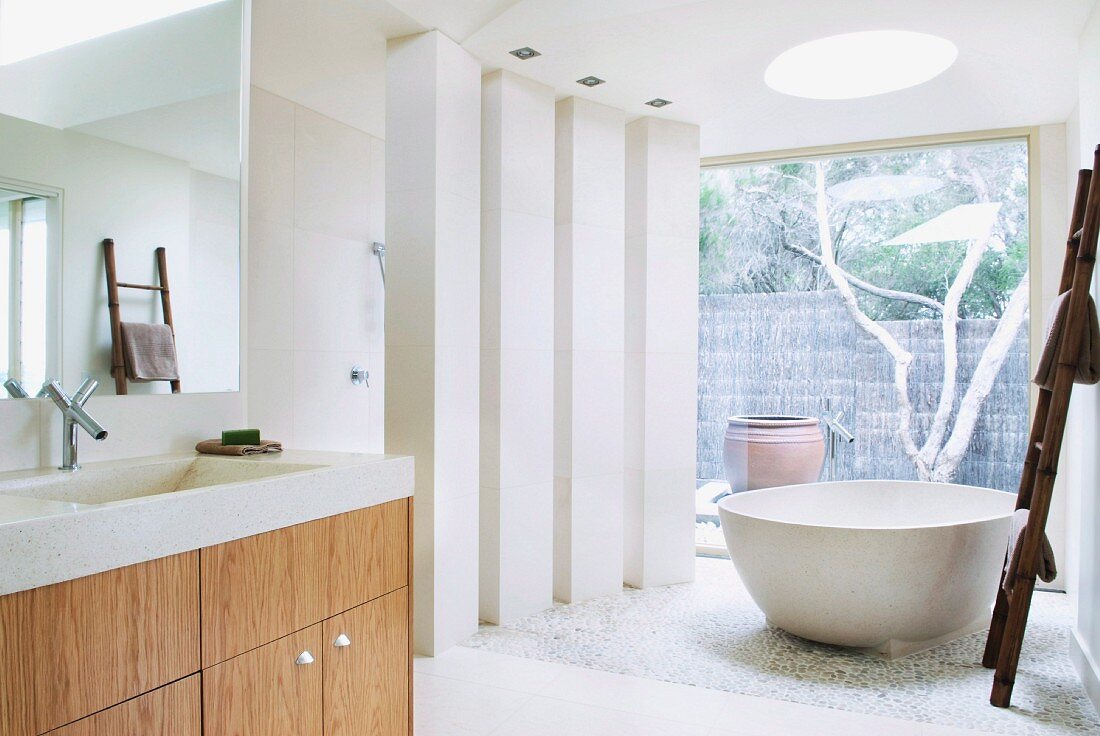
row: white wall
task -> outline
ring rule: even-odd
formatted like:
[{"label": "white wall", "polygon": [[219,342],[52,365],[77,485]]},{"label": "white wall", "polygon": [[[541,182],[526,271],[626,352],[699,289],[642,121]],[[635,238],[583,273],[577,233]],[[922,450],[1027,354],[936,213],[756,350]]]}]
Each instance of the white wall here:
[{"label": "white wall", "polygon": [[[102,423],[110,435],[99,443],[82,433],[79,439],[81,463],[192,451],[199,440],[219,436],[222,429],[242,426],[244,419],[244,402],[241,393],[225,393],[137,396],[94,396],[87,405],[89,413]],[[60,414],[52,402],[45,399],[0,400],[0,427],[4,431],[0,448],[0,472],[55,466],[61,462],[62,424]]]},{"label": "white wall", "polygon": [[[1094,705],[1100,710],[1100,566],[1100,454],[1096,451],[1100,443],[1100,392],[1095,388],[1075,386],[1070,428],[1075,428],[1081,450],[1076,491],[1078,503],[1071,517],[1079,522],[1077,542],[1080,547],[1077,593],[1078,617],[1071,641],[1071,654]],[[1079,45],[1079,99],[1077,111],[1067,126],[1071,134],[1067,143],[1070,173],[1079,168],[1093,168],[1093,151],[1100,141],[1100,17],[1100,6],[1092,14],[1082,34]]]},{"label": "white wall", "polygon": [[[341,451],[382,451],[384,363],[384,289],[371,243],[384,240],[384,145],[379,139],[253,85],[250,97],[248,300],[248,419],[266,435],[298,448]],[[370,386],[351,384],[350,371],[356,363],[370,371]]]},{"label": "white wall", "polygon": [[553,540],[554,243],[554,174],[555,90],[506,71],[497,71],[483,79],[482,132],[481,377],[480,613],[483,620],[503,624],[552,606]]},{"label": "white wall", "polygon": [[[190,177],[190,269],[201,288],[189,301],[185,310],[174,311],[180,350],[188,359],[187,392],[207,392],[237,391],[240,384],[239,350],[240,346],[240,181],[193,170]],[[169,276],[175,276],[170,264]]]},{"label": "white wall", "polygon": [[390,42],[387,61],[387,165],[386,197],[388,250],[386,335],[386,451],[416,457],[416,486],[414,500],[414,644],[418,652],[433,655],[457,644],[476,631],[478,619],[478,575],[480,306],[481,65],[453,41],[435,31]]},{"label": "white wall", "polygon": [[698,357],[699,127],[645,116],[626,126],[626,342],[624,579],[627,584],[641,588],[691,581],[695,570],[695,499]]},{"label": "white wall", "polygon": [[555,194],[555,390],[554,394],[555,502],[554,592],[556,598],[569,603],[622,591],[623,553],[625,277],[625,115],[622,111],[576,97],[557,102]]}]

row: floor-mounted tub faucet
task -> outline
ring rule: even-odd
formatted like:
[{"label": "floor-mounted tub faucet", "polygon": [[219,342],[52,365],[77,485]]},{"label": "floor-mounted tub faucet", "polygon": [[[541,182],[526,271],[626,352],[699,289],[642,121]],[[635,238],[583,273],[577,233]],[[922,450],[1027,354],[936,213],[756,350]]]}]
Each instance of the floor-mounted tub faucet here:
[{"label": "floor-mounted tub faucet", "polygon": [[844,411],[840,410],[834,414],[831,410],[831,400],[826,399],[824,411],[822,413],[821,418],[826,438],[826,453],[828,461],[826,481],[836,481],[836,458],[838,441],[853,443],[856,437],[840,422],[844,417]]},{"label": "floor-mounted tub faucet", "polygon": [[97,441],[101,441],[107,437],[108,433],[98,422],[87,413],[83,407],[98,386],[98,380],[88,377],[81,385],[74,396],[70,397],[63,389],[58,381],[50,381],[45,387],[45,392],[63,414],[63,427],[62,462],[58,469],[68,472],[74,472],[80,469],[78,461],[78,425]]}]

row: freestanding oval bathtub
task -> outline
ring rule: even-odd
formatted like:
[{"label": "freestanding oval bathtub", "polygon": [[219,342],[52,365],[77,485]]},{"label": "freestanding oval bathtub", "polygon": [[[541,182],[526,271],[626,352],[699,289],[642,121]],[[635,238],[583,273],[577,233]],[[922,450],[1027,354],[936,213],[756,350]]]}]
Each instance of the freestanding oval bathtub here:
[{"label": "freestanding oval bathtub", "polygon": [[803,638],[831,644],[870,649],[889,657],[904,656],[987,626],[1005,552],[1015,497],[1011,494],[979,487],[924,482],[871,480],[816,483],[764,489],[731,495],[719,501],[720,519],[729,553],[750,595],[772,624]]}]

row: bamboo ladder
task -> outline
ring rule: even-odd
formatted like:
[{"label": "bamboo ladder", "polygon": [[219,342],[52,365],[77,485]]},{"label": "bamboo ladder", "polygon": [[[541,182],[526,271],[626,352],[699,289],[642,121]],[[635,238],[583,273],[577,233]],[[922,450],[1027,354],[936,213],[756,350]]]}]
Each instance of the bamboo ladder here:
[{"label": "bamboo ladder", "polygon": [[[104,239],[103,243],[112,341],[111,373],[115,380],[116,395],[124,395],[128,394],[127,376],[125,366],[121,336],[121,320],[119,296],[119,289],[124,288],[160,292],[163,321],[175,335],[167,269],[166,248],[160,247],[155,248],[159,281],[159,286],[118,282],[115,255],[115,244],[113,239]],[[172,393],[180,393],[181,387],[180,379],[170,381]]]},{"label": "bamboo ladder", "polygon": [[[1079,174],[1059,289],[1061,295],[1072,288],[1060,340],[1053,390],[1040,388],[1019,487],[1016,509],[1029,509],[1029,517],[1021,538],[1018,567],[1002,573],[982,664],[996,670],[989,700],[996,707],[1009,707],[1035,583],[1077,365],[1088,318],[1088,301],[1100,229],[1100,176],[1092,176],[1100,167],[1100,150],[1099,146],[1095,153],[1093,169],[1082,169]],[[1005,574],[1016,576],[1011,595],[1004,591]]]}]

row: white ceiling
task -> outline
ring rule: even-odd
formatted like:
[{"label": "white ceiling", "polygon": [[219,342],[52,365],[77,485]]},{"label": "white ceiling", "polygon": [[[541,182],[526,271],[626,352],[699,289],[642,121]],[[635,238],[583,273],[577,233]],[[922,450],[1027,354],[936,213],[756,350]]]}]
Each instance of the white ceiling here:
[{"label": "white ceiling", "polygon": [[228,0],[109,34],[0,67],[0,113],[59,129],[69,129],[187,161],[194,168],[230,178],[239,178],[242,8],[240,0]]},{"label": "white ceiling", "polygon": [[[1076,103],[1076,40],[1095,0],[910,0],[906,2],[794,0],[514,0],[389,0],[422,27],[440,29],[482,60],[485,71],[503,67],[553,86],[560,96],[578,95],[624,109],[632,116],[653,115],[701,124],[703,155],[719,155],[1065,121]],[[913,30],[943,36],[959,46],[959,61],[943,75],[918,87],[862,100],[818,101],[783,96],[764,85],[764,70],[773,58],[791,46],[828,35],[875,29]],[[525,62],[506,55],[509,50],[524,46],[536,47],[544,56]],[[579,87],[574,80],[592,74],[609,82],[592,90]],[[641,104],[656,96],[675,101],[660,113]]]},{"label": "white ceiling", "polygon": [[62,129],[94,121],[240,88],[241,1],[230,0],[140,25],[0,67],[0,113]]},{"label": "white ceiling", "polygon": [[378,137],[384,139],[386,40],[427,30],[383,0],[252,0],[252,84]]},{"label": "white ceiling", "polygon": [[240,95],[234,90],[137,111],[76,126],[72,130],[189,162],[191,168],[235,180],[240,177]]}]

